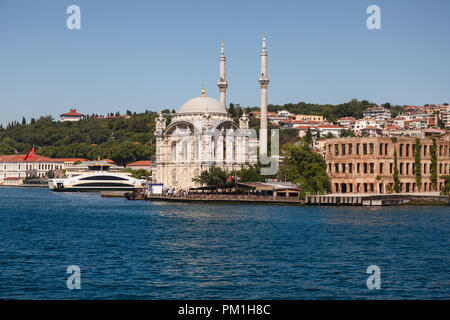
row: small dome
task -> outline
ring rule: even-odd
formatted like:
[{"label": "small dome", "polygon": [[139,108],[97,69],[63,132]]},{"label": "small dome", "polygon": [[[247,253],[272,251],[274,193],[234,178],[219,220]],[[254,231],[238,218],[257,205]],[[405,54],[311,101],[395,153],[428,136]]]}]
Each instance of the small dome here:
[{"label": "small dome", "polygon": [[212,113],[227,113],[225,107],[220,104],[220,102],[215,99],[208,97],[204,96],[200,96],[192,99],[188,101],[179,109],[177,113],[207,113],[205,112]]}]

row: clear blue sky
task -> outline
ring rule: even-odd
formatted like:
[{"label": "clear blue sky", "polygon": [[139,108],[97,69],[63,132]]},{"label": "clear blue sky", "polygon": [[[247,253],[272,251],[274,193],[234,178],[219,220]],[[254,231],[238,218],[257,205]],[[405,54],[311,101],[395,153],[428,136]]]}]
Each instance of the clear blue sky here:
[{"label": "clear blue sky", "polygon": [[[228,101],[246,106],[259,105],[259,92],[257,79],[259,74],[261,37],[266,32],[269,52],[269,103],[278,104],[302,102],[339,104],[353,98],[365,99],[378,103],[417,104],[450,102],[450,1],[446,0],[388,0],[327,0],[302,1],[228,0],[155,1],[51,0],[32,1],[14,0],[0,0],[0,123],[45,115],[57,116],[73,106],[83,113],[104,113],[128,109],[138,112],[148,109],[159,110],[166,107],[177,109],[187,100],[200,94],[201,83],[205,83],[207,95],[217,98],[219,42],[224,39],[227,59]],[[381,6],[382,30],[368,30],[366,26],[366,9],[371,3]],[[71,3],[81,7],[81,30],[67,30],[66,25],[66,9]]]}]

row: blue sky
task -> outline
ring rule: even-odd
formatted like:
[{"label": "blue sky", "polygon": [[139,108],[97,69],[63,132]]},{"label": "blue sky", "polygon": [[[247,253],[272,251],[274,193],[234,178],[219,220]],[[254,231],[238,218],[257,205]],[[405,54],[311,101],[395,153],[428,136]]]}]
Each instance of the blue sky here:
[{"label": "blue sky", "polygon": [[[217,98],[218,62],[220,41],[224,39],[227,59],[228,101],[246,106],[254,106],[259,104],[258,79],[260,67],[260,50],[262,33],[266,32],[269,56],[269,104],[305,102],[338,104],[354,98],[370,100],[378,103],[417,104],[450,102],[450,18],[450,0],[415,1],[315,0],[304,1],[226,0],[157,1],[49,0],[32,1],[16,0],[0,0],[0,123],[49,114],[55,117],[73,107],[84,113],[104,113],[128,109],[138,112],[148,109],[179,108],[185,101],[200,94],[201,83],[205,84],[207,95]],[[66,25],[66,9],[71,3],[81,7],[81,30],[67,30]],[[366,9],[371,3],[381,7],[381,30],[368,30],[366,26]]]}]

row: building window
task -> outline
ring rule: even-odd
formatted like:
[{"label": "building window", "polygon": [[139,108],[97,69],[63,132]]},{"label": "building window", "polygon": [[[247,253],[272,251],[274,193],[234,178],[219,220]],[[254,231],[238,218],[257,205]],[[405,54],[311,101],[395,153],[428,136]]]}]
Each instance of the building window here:
[{"label": "building window", "polygon": [[403,144],[400,144],[399,149],[399,155],[400,157],[403,156]]},{"label": "building window", "polygon": [[403,175],[403,163],[400,163],[400,169],[399,172],[400,170],[400,175]]},{"label": "building window", "polygon": [[366,155],[367,155],[367,144],[363,144],[363,154]]},{"label": "building window", "polygon": [[332,146],[330,145],[328,145],[329,153],[331,156],[332,152]]},{"label": "building window", "polygon": [[426,156],[427,154],[427,145],[424,145],[423,148],[423,155]]},{"label": "building window", "polygon": [[381,175],[382,173],[383,175],[383,163],[380,163],[380,171],[379,169]]},{"label": "building window", "polygon": [[374,144],[372,143],[369,144],[370,154],[374,154]]},{"label": "building window", "polygon": [[409,157],[409,144],[406,144],[406,157]]},{"label": "building window", "polygon": [[357,163],[357,173],[360,173],[360,163]]},{"label": "building window", "polygon": [[346,151],[345,144],[342,144],[342,155],[345,155],[346,153]]},{"label": "building window", "polygon": [[380,143],[379,148],[379,155],[382,155],[383,154],[382,150],[383,152],[383,143]]},{"label": "building window", "polygon": [[374,172],[374,163],[370,163],[370,173],[373,174]]},{"label": "building window", "polygon": [[388,144],[387,143],[383,146],[385,146],[385,149],[384,154],[387,155],[388,155]]},{"label": "building window", "polygon": [[409,175],[409,163],[406,163],[406,175]]},{"label": "building window", "polygon": [[345,173],[346,171],[346,164],[344,163],[342,163],[342,173]]},{"label": "building window", "polygon": [[338,144],[335,144],[335,155],[339,155],[339,151]]},{"label": "building window", "polygon": [[336,162],[335,167],[335,173],[339,173],[339,166]]},{"label": "building window", "polygon": [[353,173],[353,167],[352,163],[349,163],[349,173]]},{"label": "building window", "polygon": [[423,164],[423,169],[424,167],[423,172],[425,174],[426,174],[427,168],[427,164],[425,164],[427,163]]},{"label": "building window", "polygon": [[352,147],[354,145],[350,144],[348,146],[348,154],[351,155],[352,155],[352,150],[353,152]]},{"label": "building window", "polygon": [[365,163],[363,164],[364,170],[364,174],[367,174],[368,170],[367,171],[368,167],[367,169],[367,163]]},{"label": "building window", "polygon": [[356,145],[356,154],[359,155],[359,149],[360,145],[358,142]]}]

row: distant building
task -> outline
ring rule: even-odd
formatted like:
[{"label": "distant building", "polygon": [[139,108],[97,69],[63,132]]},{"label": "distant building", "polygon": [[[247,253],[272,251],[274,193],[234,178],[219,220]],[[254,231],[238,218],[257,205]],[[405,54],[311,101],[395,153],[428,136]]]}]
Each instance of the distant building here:
[{"label": "distant building", "polygon": [[72,121],[79,121],[86,118],[86,117],[84,114],[78,113],[76,109],[70,109],[70,111],[66,113],[60,115],[60,120],[61,122]]},{"label": "distant building", "polygon": [[[415,161],[414,156],[416,145],[416,138],[408,137],[399,137],[395,143],[388,137],[378,137],[356,138],[347,138],[327,139],[326,154],[327,172],[332,182],[332,192],[337,193],[385,193],[394,188],[393,174],[394,168],[394,150],[397,150],[397,166],[399,173],[401,192],[418,192],[415,177]],[[450,173],[450,141],[443,139],[437,139],[437,158],[438,166],[437,171],[438,179],[436,191],[433,187],[430,178],[431,168],[430,151],[433,141],[425,137],[421,142],[420,150],[422,179],[420,191],[427,192],[440,191],[444,185],[444,181],[441,177]]]},{"label": "distant building", "polygon": [[142,161],[137,161],[126,165],[127,168],[131,168],[133,170],[137,170],[141,169],[151,172],[151,166],[152,164],[150,160],[140,160]]},{"label": "distant building", "polygon": [[418,138],[422,138],[426,136],[424,130],[418,129],[407,129],[401,128],[397,126],[386,126],[382,131],[382,136],[387,137],[397,137],[406,136]]},{"label": "distant building", "polygon": [[326,121],[323,116],[315,115],[305,115],[299,114],[301,115],[296,115],[296,116],[295,120],[300,121],[314,121],[321,122]]},{"label": "distant building", "polygon": [[417,119],[409,120],[405,120],[404,125],[405,128],[412,129],[419,129],[419,130],[428,128],[428,122],[426,118],[425,119],[421,118],[415,118]]},{"label": "distant building", "polygon": [[440,118],[443,122],[445,127],[446,128],[450,129],[450,107],[448,106],[447,105],[446,109],[440,111]]},{"label": "distant building", "polygon": [[370,126],[363,128],[361,131],[362,134],[368,134],[370,136],[381,136],[382,134],[382,129],[378,127]]},{"label": "distant building", "polygon": [[277,115],[280,117],[287,118],[291,116],[292,115],[289,111],[285,110],[281,110],[277,112]]},{"label": "distant building", "polygon": [[366,118],[377,120],[386,120],[391,118],[391,112],[389,109],[375,106],[376,107],[371,107],[367,109],[363,112],[363,117]]},{"label": "distant building", "polygon": [[37,155],[25,161],[23,160],[26,155],[7,155],[3,156],[0,156],[0,184],[15,185],[21,184],[26,177],[46,178],[48,172],[53,170],[64,169],[65,166],[64,161],[66,159],[53,159]]},{"label": "distant building", "polygon": [[356,134],[356,132],[360,132],[364,129],[368,127],[372,127],[381,128],[381,127],[378,122],[374,119],[367,118],[363,118],[363,119],[356,120],[353,126],[353,130]]},{"label": "distant building", "polygon": [[314,129],[318,131],[321,137],[324,137],[329,135],[330,134],[336,137],[339,137],[341,133],[341,132],[345,130],[343,127],[336,125],[318,125],[320,126],[316,126]]},{"label": "distant building", "polygon": [[337,118],[337,122],[340,126],[348,128],[351,128],[352,124],[357,120],[353,117],[343,117],[338,119]]}]

